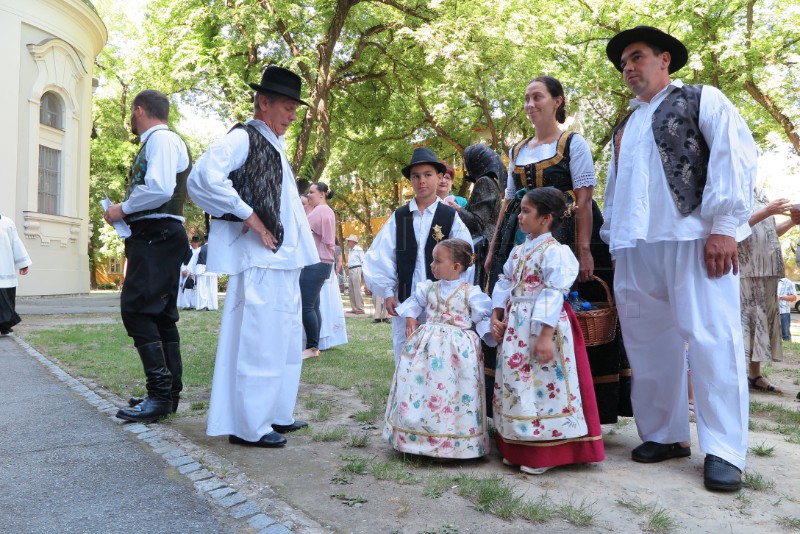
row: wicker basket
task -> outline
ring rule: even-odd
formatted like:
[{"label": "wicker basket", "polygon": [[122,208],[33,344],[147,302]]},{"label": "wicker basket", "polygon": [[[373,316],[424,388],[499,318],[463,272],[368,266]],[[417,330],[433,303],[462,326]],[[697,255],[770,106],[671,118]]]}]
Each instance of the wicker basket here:
[{"label": "wicker basket", "polygon": [[597,276],[593,276],[593,279],[601,284],[605,291],[607,296],[607,302],[603,303],[592,302],[593,310],[583,311],[576,312],[579,325],[583,333],[586,347],[602,345],[608,343],[614,340],[616,333],[617,313],[611,292],[607,284]]}]

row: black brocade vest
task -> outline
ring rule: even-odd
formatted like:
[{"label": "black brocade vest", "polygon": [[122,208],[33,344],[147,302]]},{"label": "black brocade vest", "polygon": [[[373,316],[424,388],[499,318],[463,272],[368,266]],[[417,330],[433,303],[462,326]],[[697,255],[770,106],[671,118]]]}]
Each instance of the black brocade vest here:
[{"label": "black brocade vest", "polygon": [[[683,216],[688,216],[701,204],[703,192],[707,178],[707,170],[710,152],[708,145],[699,127],[699,115],[702,85],[684,85],[678,90],[671,91],[659,105],[652,117],[652,129],[668,185],[677,208]],[[617,126],[612,137],[614,164],[618,168],[619,152],[626,124],[632,112]]]},{"label": "black brocade vest", "polygon": [[[176,184],[171,198],[166,202],[157,208],[136,212],[125,216],[124,220],[129,223],[149,214],[169,214],[183,217],[183,211],[187,196],[187,179],[192,168],[191,156],[189,152],[189,163],[186,169],[176,174]],[[135,188],[145,183],[148,163],[145,148],[150,139],[161,132],[170,132],[179,135],[171,130],[160,129],[153,131],[139,149],[129,172],[124,199],[128,200]]]},{"label": "black brocade vest", "polygon": [[[231,129],[244,128],[249,137],[249,150],[247,159],[243,165],[229,174],[229,178],[241,199],[251,207],[268,230],[273,234],[277,241],[277,251],[283,240],[283,228],[280,218],[280,204],[282,188],[283,172],[280,153],[254,126],[238,123]],[[240,218],[232,214],[226,214],[218,218],[224,220],[236,222],[242,222]]]},{"label": "black brocade vest", "polygon": [[[414,229],[413,218],[409,205],[404,205],[395,212],[396,232],[396,256],[398,275],[398,283],[397,300],[401,303],[410,296],[412,289],[412,281],[418,253],[417,240]],[[433,249],[439,240],[449,238],[455,218],[455,210],[439,201],[435,212],[425,246],[425,257],[426,279],[435,280],[431,271],[432,255]]]}]

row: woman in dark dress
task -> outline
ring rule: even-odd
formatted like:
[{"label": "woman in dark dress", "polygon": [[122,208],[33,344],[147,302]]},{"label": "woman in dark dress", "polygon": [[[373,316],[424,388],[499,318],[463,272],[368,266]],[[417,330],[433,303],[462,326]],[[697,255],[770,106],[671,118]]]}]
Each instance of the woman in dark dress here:
[{"label": "woman in dark dress", "polygon": [[[525,90],[525,111],[535,129],[536,136],[513,145],[509,155],[509,174],[504,202],[485,266],[492,273],[500,273],[511,249],[525,238],[518,231],[517,218],[520,200],[526,190],[550,186],[555,187],[562,191],[573,213],[553,235],[559,242],[571,246],[581,265],[576,289],[584,300],[602,303],[608,299],[602,286],[591,278],[596,275],[613,288],[612,262],[608,247],[598,236],[603,222],[601,211],[591,196],[596,182],[590,149],[583,137],[576,133],[562,131],[558,125],[566,120],[564,91],[560,82],[553,77],[541,76],[531,81]],[[618,416],[632,416],[630,401],[630,369],[618,325],[614,341],[606,344],[587,348],[601,424],[615,423]]]}]

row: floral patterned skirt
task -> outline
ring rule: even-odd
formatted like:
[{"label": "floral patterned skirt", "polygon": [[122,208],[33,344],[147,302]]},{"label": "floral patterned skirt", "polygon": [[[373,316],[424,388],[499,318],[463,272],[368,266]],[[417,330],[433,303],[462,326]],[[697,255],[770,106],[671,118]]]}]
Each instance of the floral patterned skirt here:
[{"label": "floral patterned skirt", "polygon": [[418,328],[407,340],[400,354],[400,360],[395,372],[386,411],[384,436],[393,448],[401,452],[441,458],[463,459],[481,457],[486,453],[489,440],[485,410],[483,377],[484,372],[479,340],[475,332],[440,323],[427,323]]},{"label": "floral patterned skirt", "polygon": [[532,331],[531,316],[535,301],[524,298],[519,300],[512,298],[508,312],[508,329],[503,341],[496,367],[494,402],[494,422],[499,434],[507,439],[526,441],[542,441],[580,437],[586,434],[587,428],[584,416],[575,359],[574,343],[570,322],[565,311],[561,313],[555,332],[555,354],[554,359],[542,365],[531,353],[538,337],[538,331]]},{"label": "floral patterned skirt", "polygon": [[582,333],[572,310],[568,305],[564,309],[570,321],[574,343],[575,359],[584,417],[587,425],[587,431],[585,435],[575,438],[546,441],[527,441],[506,439],[498,432],[496,437],[497,447],[502,456],[514,465],[522,465],[530,467],[551,467],[579,463],[601,462],[604,458],[604,446],[590,368]]}]

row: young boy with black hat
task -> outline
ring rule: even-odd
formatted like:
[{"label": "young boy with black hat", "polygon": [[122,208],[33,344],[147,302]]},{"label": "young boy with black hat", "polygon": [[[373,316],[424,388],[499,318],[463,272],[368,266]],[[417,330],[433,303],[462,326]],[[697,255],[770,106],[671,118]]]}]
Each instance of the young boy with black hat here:
[{"label": "young boy with black hat", "polygon": [[[431,271],[432,251],[437,242],[447,238],[459,238],[471,243],[470,233],[453,209],[441,202],[436,193],[438,180],[446,170],[434,152],[426,148],[415,148],[409,165],[402,169],[403,175],[411,181],[415,196],[410,203],[398,208],[383,226],[366,255],[362,270],[368,288],[376,295],[385,299],[386,310],[392,318],[393,343],[396,363],[406,338],[404,318],[396,316],[395,307],[409,297],[416,283],[434,279]],[[474,270],[471,266],[463,275],[465,281],[471,284],[474,277]],[[424,312],[418,320],[424,323]]]}]

